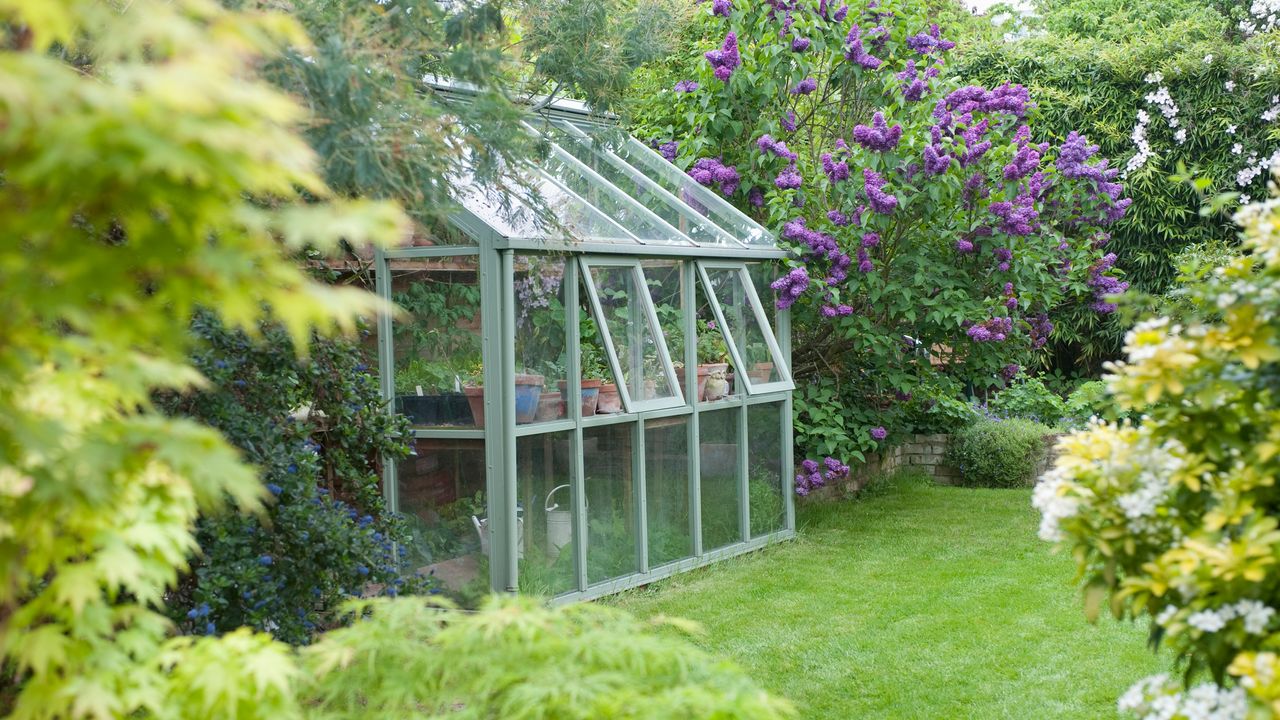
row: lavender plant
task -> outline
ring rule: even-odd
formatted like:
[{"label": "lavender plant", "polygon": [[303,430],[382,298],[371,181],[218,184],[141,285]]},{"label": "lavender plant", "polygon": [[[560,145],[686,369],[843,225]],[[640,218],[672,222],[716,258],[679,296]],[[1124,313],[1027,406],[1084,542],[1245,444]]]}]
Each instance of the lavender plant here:
[{"label": "lavender plant", "polygon": [[[878,429],[903,430],[904,404],[919,387],[947,386],[934,380],[941,373],[978,389],[995,384],[1002,369],[1029,362],[1050,336],[1054,309],[1067,299],[1085,298],[1099,314],[1115,310],[1110,298],[1126,289],[1105,249],[1108,226],[1122,217],[1130,204],[1107,161],[1077,132],[1056,143],[1034,133],[1035,105],[1021,85],[961,86],[944,74],[946,56],[955,47],[919,4],[889,0],[849,6],[823,1],[773,0],[759,4],[720,2],[706,7],[703,30],[715,42],[674,86],[640,106],[636,115],[644,132],[699,183],[717,190],[775,230],[793,252],[784,272],[772,285],[778,306],[795,311],[795,372],[803,388],[797,452],[859,458],[889,434]],[[833,425],[840,427],[840,447],[823,438]]]}]

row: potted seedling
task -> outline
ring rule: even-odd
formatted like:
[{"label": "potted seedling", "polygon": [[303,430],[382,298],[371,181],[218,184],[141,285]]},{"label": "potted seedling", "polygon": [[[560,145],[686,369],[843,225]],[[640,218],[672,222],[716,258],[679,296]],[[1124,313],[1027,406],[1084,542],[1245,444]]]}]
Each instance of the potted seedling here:
[{"label": "potted seedling", "polygon": [[771,355],[767,346],[764,342],[758,342],[747,345],[745,361],[749,367],[747,374],[752,383],[763,384],[770,382],[774,373],[774,366]]},{"label": "potted seedling", "polygon": [[475,426],[483,428],[485,424],[484,384],[482,368],[474,367],[468,375],[463,389]]},{"label": "potted seedling", "polygon": [[[564,381],[559,381],[560,391],[556,392],[549,391],[544,387],[539,397],[535,421],[542,422],[563,418],[566,413],[566,407],[562,401],[565,385]],[[544,364],[543,373],[544,377],[565,377],[563,366],[560,362],[551,361]]]},{"label": "potted seedling", "polygon": [[728,350],[723,336],[714,319],[700,326],[697,340],[698,364],[698,400],[703,401],[711,401],[723,398],[729,394],[728,369]]},{"label": "potted seedling", "polygon": [[449,425],[464,425],[470,422],[470,413],[464,397],[458,388],[459,382],[449,364],[429,361],[416,357],[397,370],[395,378],[397,411],[409,418],[412,424],[428,426]]}]

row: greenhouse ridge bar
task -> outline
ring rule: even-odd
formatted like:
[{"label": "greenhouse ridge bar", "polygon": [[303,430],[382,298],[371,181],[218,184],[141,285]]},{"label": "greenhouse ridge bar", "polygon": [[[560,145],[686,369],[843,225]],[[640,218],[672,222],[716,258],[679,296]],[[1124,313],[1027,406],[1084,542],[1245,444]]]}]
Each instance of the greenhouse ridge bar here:
[{"label": "greenhouse ridge bar", "polygon": [[388,462],[384,480],[389,507],[408,522],[412,539],[400,552],[408,567],[435,575],[450,592],[466,597],[493,590],[538,593],[566,602],[608,594],[793,536],[789,316],[768,302],[767,285],[784,253],[767,231],[639,142],[590,116],[570,101],[548,106],[527,128],[549,141],[551,151],[524,176],[554,217],[550,222],[515,195],[478,183],[468,186],[453,222],[459,237],[432,240],[441,244],[382,252],[376,258],[377,291],[408,313],[379,320],[379,365],[384,398],[413,422],[415,455],[398,464]]}]

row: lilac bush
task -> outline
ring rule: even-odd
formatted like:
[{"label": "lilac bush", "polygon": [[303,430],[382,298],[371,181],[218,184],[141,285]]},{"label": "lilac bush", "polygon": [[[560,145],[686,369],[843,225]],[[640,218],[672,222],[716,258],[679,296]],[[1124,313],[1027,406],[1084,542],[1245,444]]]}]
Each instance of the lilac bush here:
[{"label": "lilac bush", "polygon": [[682,68],[681,86],[697,90],[659,95],[639,112],[640,131],[660,143],[679,141],[676,163],[776,231],[793,255],[772,287],[778,307],[794,309],[794,369],[803,391],[797,401],[797,450],[803,454],[858,458],[904,427],[910,406],[937,400],[937,387],[956,394],[964,383],[978,389],[1001,383],[1010,366],[1030,366],[1052,332],[1052,314],[1064,301],[1085,300],[1100,314],[1115,310],[1111,298],[1128,286],[1115,277],[1114,256],[1103,255],[1107,227],[1123,216],[1129,205],[1114,169],[1080,133],[1058,142],[1036,134],[1036,106],[1025,87],[962,85],[946,78],[945,57],[955,47],[919,4],[889,0],[837,5],[826,0],[769,0],[759,4],[735,3],[725,13],[704,4],[703,30],[713,47]]}]

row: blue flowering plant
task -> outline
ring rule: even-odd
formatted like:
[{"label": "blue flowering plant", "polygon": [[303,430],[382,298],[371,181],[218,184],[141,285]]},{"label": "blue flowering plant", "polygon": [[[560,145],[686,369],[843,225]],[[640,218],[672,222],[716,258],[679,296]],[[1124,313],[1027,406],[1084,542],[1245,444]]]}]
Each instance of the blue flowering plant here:
[{"label": "blue flowering plant", "polygon": [[1059,139],[1036,133],[1036,106],[1021,85],[962,86],[945,73],[947,55],[954,47],[920,3],[884,0],[846,5],[826,0],[770,0],[757,4],[737,0],[706,7],[701,29],[710,46],[679,69],[686,74],[672,90],[639,105],[640,128],[698,183],[716,190],[773,229],[792,252],[783,274],[772,283],[777,306],[794,310],[794,369],[805,394],[818,377],[835,378],[837,412],[845,414],[843,457],[857,457],[881,443],[873,427],[907,431],[903,398],[941,374],[978,390],[999,384],[1011,366],[1027,365],[1048,341],[1054,311],[1067,302],[1085,302],[1102,314],[1114,310],[1114,297],[1126,288],[1105,248],[1108,228],[1129,208],[1115,170],[1078,132]]}]

